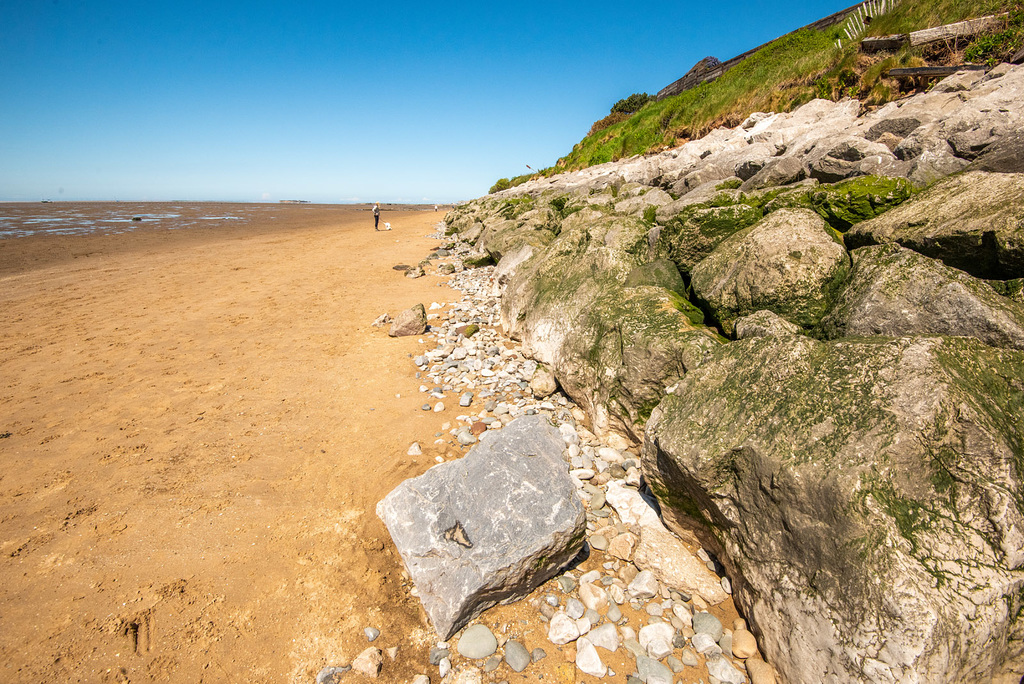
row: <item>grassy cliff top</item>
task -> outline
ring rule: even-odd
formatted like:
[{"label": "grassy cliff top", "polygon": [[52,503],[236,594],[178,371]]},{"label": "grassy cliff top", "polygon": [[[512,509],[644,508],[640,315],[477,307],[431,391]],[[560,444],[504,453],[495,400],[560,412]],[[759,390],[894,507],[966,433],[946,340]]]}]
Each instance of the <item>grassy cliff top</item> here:
[{"label": "grassy cliff top", "polygon": [[1000,61],[1024,45],[1024,4],[1019,0],[900,0],[890,12],[875,19],[861,37],[904,33],[1001,12],[1011,12],[1004,31],[978,37],[967,44],[953,45],[942,43],[871,55],[860,53],[858,40],[847,40],[841,24],[822,31],[802,30],[774,41],[715,80],[675,96],[651,102],[627,118],[601,128],[601,122],[555,166],[536,173],[497,181],[491,192],[520,184],[539,175],[550,175],[669,148],[703,136],[718,126],[736,126],[753,112],[788,112],[815,98],[837,100],[847,97],[859,98],[866,107],[880,105],[908,94],[897,80],[885,76],[889,68],[933,64],[956,64],[966,61]]}]

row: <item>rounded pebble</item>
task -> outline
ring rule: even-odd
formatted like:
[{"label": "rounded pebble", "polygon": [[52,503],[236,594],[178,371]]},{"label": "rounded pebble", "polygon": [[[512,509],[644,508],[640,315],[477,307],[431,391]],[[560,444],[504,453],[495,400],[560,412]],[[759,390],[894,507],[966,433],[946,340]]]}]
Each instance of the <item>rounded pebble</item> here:
[{"label": "rounded pebble", "polygon": [[477,660],[489,657],[497,651],[497,641],[490,629],[483,624],[475,624],[465,630],[457,645],[457,651],[466,658]]}]

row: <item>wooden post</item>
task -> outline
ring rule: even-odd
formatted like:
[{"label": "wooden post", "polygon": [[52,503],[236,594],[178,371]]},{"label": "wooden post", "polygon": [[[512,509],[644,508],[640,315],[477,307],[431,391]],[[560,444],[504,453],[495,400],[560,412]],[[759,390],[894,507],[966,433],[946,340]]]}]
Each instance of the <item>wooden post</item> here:
[{"label": "wooden post", "polygon": [[986,31],[998,29],[1004,25],[1008,14],[1002,14],[984,17],[913,32],[909,34],[911,46],[918,46],[934,42],[973,36]]},{"label": "wooden post", "polygon": [[983,65],[979,65],[967,64],[969,65],[949,66],[941,66],[906,68],[896,68],[888,70],[888,75],[894,77],[942,77],[951,75],[960,71],[978,71],[985,70],[987,67]]},{"label": "wooden post", "polygon": [[861,50],[865,52],[870,53],[881,51],[896,50],[908,43],[910,39],[908,34],[895,34],[885,36],[873,37],[869,37],[862,40],[860,44]]}]

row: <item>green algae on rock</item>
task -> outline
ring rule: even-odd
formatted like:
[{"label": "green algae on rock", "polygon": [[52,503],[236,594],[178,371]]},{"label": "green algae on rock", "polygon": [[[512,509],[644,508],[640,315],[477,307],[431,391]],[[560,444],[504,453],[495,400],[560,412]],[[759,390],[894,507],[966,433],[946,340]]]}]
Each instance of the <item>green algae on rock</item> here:
[{"label": "green algae on rock", "polygon": [[846,243],[851,249],[872,244],[895,242],[980,278],[1003,280],[1024,277],[1024,174],[971,171],[945,178],[883,215],[856,225],[846,233]]},{"label": "green algae on rock", "polygon": [[988,680],[1024,657],[1024,622],[1020,616],[1024,569],[1024,353],[989,347],[972,338],[869,338],[822,343],[803,336],[774,336],[736,342],[718,348],[704,364],[684,377],[653,414],[646,429],[643,470],[671,527],[693,530],[727,567],[739,607],[760,634],[766,655],[790,681],[923,681],[945,683]]},{"label": "green algae on rock", "polygon": [[837,287],[844,279],[848,269],[848,257],[843,247],[829,231],[823,219],[812,211],[803,209],[787,210],[776,211],[758,223],[742,230],[725,240],[693,269],[691,285],[698,300],[712,315],[727,335],[732,335],[735,318],[763,309],[769,310],[798,325],[808,328],[815,326],[826,311]]},{"label": "green algae on rock", "polygon": [[936,334],[974,337],[987,344],[1024,350],[1024,306],[997,293],[990,285],[963,272],[895,244],[859,248],[851,253],[853,263],[848,281],[833,308],[821,323],[822,335],[831,339],[848,336],[880,335],[895,336]]},{"label": "green algae on rock", "polygon": [[842,233],[856,224],[875,217],[902,203],[911,197],[914,192],[914,185],[906,178],[893,178],[873,176],[863,176],[829,185],[823,185],[809,192],[809,200],[814,210],[834,228]]}]

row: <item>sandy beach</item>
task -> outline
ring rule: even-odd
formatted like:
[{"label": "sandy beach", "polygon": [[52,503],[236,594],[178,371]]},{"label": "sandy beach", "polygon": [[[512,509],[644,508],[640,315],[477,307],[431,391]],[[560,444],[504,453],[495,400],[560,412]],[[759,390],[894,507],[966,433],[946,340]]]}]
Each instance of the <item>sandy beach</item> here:
[{"label": "sandy beach", "polygon": [[[428,447],[445,416],[421,411],[410,353],[421,348],[416,338],[392,339],[370,324],[380,313],[453,298],[432,276],[410,281],[391,266],[416,263],[438,244],[425,237],[444,214],[426,211],[384,211],[394,231],[375,233],[366,207],[273,206],[274,221],[257,218],[215,228],[141,231],[119,235],[20,238],[0,241],[0,622],[0,680],[11,682],[74,681],[312,681],[323,664],[349,660],[365,647],[364,626],[381,628],[380,646],[401,646],[387,677],[405,681],[423,669],[426,649],[437,637],[423,629],[418,605],[401,586],[401,563],[373,509],[377,501],[401,480],[427,469],[436,453]],[[425,442],[424,456],[404,455],[413,440]]]},{"label": "sandy beach", "polygon": [[[455,402],[444,412],[425,411],[412,356],[430,349],[431,338],[393,338],[371,324],[383,311],[394,314],[417,303],[454,302],[462,297],[435,274],[411,280],[393,266],[416,264],[439,244],[430,236],[442,212],[384,209],[392,232],[374,232],[368,208],[322,205],[200,207],[207,214],[234,213],[238,220],[171,230],[141,224],[126,233],[0,239],[0,682],[313,682],[323,666],[347,664],[368,646],[365,627],[382,632],[373,645],[392,652],[378,681],[405,682],[422,673],[438,678],[428,653],[438,640],[410,586],[387,530],[375,515],[375,504],[401,481],[466,452],[441,428],[460,412]],[[555,647],[538,608],[546,593],[559,592],[553,580],[521,602],[489,609],[480,619],[492,629],[549,654],[520,674],[502,666],[487,681],[592,681],[576,670],[574,645]],[[633,671],[632,658],[622,649],[604,659],[619,674]],[[737,616],[730,600],[711,609],[728,625]],[[595,553],[578,570],[596,570],[607,557]],[[697,682],[704,670],[689,667],[678,682]],[[623,604],[623,612],[637,623],[644,615]],[[422,456],[406,455],[413,441],[422,445]]]}]

